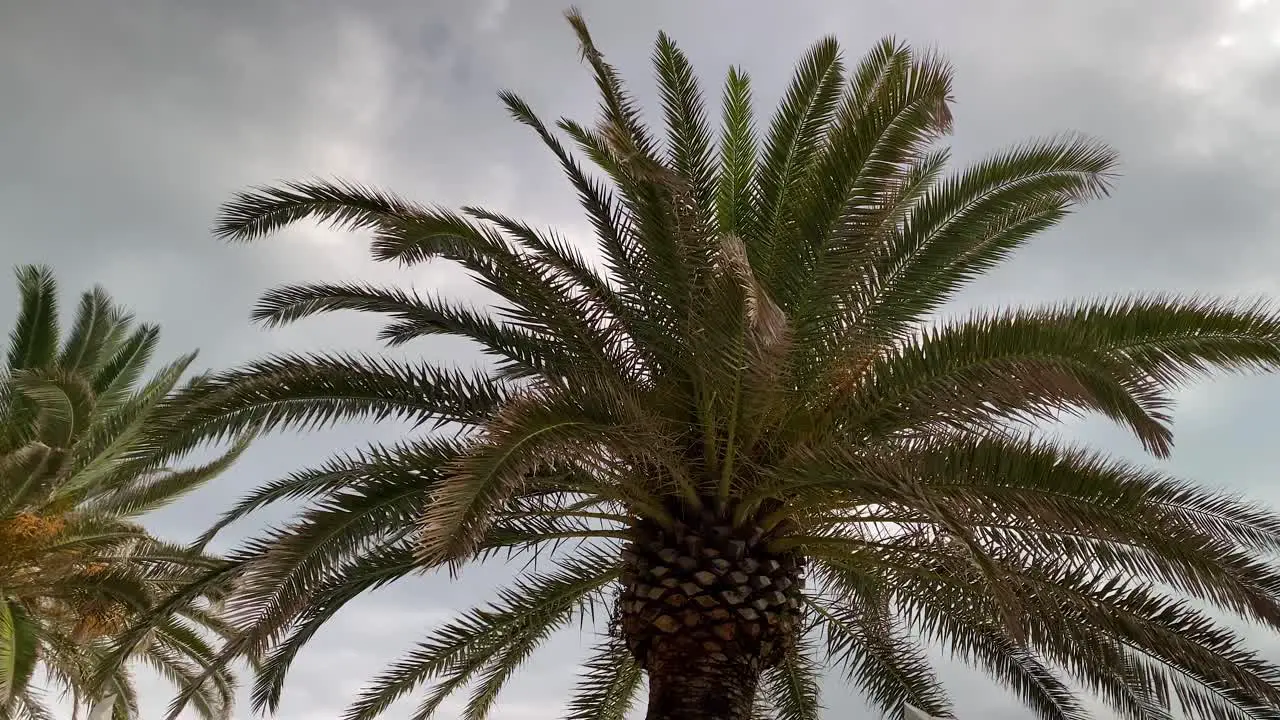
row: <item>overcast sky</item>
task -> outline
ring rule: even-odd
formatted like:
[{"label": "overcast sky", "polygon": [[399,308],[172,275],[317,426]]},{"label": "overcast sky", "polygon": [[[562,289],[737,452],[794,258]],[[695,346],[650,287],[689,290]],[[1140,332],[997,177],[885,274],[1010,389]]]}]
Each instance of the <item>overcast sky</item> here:
[{"label": "overcast sky", "polygon": [[[361,1],[13,0],[0,4],[0,265],[50,263],[68,294],[100,282],[144,319],[162,323],[167,354],[201,347],[200,366],[223,367],[278,349],[372,349],[371,327],[360,319],[332,317],[269,333],[247,323],[248,309],[259,291],[285,281],[371,279],[449,289],[459,280],[440,268],[400,273],[369,264],[359,238],[306,229],[252,247],[220,245],[207,232],[218,204],[244,185],[309,176],[338,176],[390,187],[424,202],[484,204],[591,241],[572,194],[537,141],[506,117],[494,95],[502,87],[517,90],[546,116],[590,117],[595,97],[556,0],[367,0]],[[694,2],[580,2],[602,48],[645,98],[653,98],[648,52],[659,28],[673,34],[716,94],[726,67],[739,63],[752,73],[762,117],[780,93],[794,61],[819,35],[836,33],[851,60],[887,33],[943,50],[957,65],[955,150],[962,160],[1024,138],[1075,129],[1106,139],[1122,152],[1124,174],[1113,197],[1087,207],[966,295],[965,304],[1028,302],[1124,290],[1173,290],[1280,295],[1280,203],[1274,202],[1280,183],[1280,4],[1255,0],[1146,0],[869,2],[865,0]],[[451,612],[477,601],[510,571],[489,567],[452,584],[436,579],[391,588],[351,605],[298,661],[279,717],[286,720],[332,719],[361,683]],[[1221,380],[1186,393],[1177,416],[1178,445],[1169,466],[1176,472],[1280,504],[1273,473],[1280,460],[1274,429],[1280,377]],[[220,483],[152,520],[158,531],[183,538],[195,535],[220,508],[255,485],[366,439],[391,437],[395,429],[347,428],[310,436],[274,438],[255,447]],[[572,633],[553,641],[504,695],[495,718],[555,719],[583,644]],[[960,718],[1011,720],[1027,715],[1001,693],[966,671],[945,667]],[[835,677],[825,687],[829,718],[870,717],[853,692]],[[1111,433],[1083,427],[1072,432],[1128,456],[1137,450]],[[416,354],[463,361],[454,348],[427,344],[411,348]],[[168,700],[166,688],[147,684],[147,720]],[[13,317],[13,293],[0,294],[0,318]],[[408,706],[387,715],[407,719]]]}]

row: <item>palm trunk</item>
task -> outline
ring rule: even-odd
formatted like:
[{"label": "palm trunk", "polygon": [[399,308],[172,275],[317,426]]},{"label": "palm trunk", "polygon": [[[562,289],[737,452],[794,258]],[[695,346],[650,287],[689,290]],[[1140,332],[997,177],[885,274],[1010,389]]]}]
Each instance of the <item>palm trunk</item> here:
[{"label": "palm trunk", "polygon": [[650,653],[648,666],[649,696],[646,720],[750,720],[761,670],[760,658],[743,655],[732,657],[719,653],[708,653],[691,642],[680,642],[681,638],[672,637],[655,644]]},{"label": "palm trunk", "polygon": [[728,522],[729,512],[699,516],[693,528],[682,523],[667,529],[645,522],[634,527],[635,538],[621,554],[624,589],[619,598],[619,627],[628,647],[650,681],[648,720],[750,720],[761,672],[781,661],[792,642],[802,586],[803,559],[792,553],[771,551],[765,529],[752,524],[737,528]]}]

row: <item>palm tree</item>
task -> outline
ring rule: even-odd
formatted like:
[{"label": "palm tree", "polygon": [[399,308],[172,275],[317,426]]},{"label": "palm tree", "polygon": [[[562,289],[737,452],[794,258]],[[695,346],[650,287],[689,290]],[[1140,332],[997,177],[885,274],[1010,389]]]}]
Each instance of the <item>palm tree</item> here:
[{"label": "palm tree", "polygon": [[357,284],[307,284],[268,291],[253,316],[271,327],[337,309],[387,315],[381,338],[394,347],[439,334],[469,338],[494,362],[475,370],[356,354],[279,355],[209,377],[192,392],[180,423],[187,445],[252,426],[296,428],[359,420],[403,420],[434,430],[338,457],[253,491],[210,532],[278,500],[309,500],[293,522],[247,542],[235,555],[244,579],[227,607],[240,635],[222,654],[262,659],[251,698],[258,709],[276,709],[290,664],[319,628],[355,596],[406,577],[505,555],[539,559],[493,601],[440,628],[363,690],[344,717],[368,720],[423,683],[433,683],[412,717],[429,718],[452,693],[470,687],[462,718],[484,719],[506,681],[553,631],[599,616],[610,619],[566,712],[573,720],[624,718],[646,678],[649,719],[817,718],[820,670],[836,668],[888,714],[908,705],[945,717],[950,706],[925,650],[938,645],[984,670],[1045,720],[1085,718],[1078,691],[1099,695],[1122,718],[1159,718],[1178,705],[1192,718],[1277,718],[1280,672],[1219,621],[1225,614],[1280,629],[1280,576],[1264,557],[1280,548],[1280,515],[1053,438],[1036,428],[1067,414],[1097,413],[1129,429],[1155,457],[1170,452],[1172,392],[1215,371],[1273,370],[1280,365],[1280,313],[1270,304],[1148,294],[940,318],[939,309],[963,287],[1087,199],[1105,193],[1116,158],[1108,147],[1075,135],[1030,142],[946,173],[952,70],[944,60],[886,39],[847,72],[834,39],[820,40],[802,60],[766,132],[757,135],[747,74],[728,71],[717,138],[688,60],[665,34],[653,51],[667,138],[658,140],[575,12],[568,15],[601,96],[598,122],[556,124],[606,176],[593,178],[521,98],[504,92],[505,107],[550,149],[577,193],[598,240],[598,264],[561,236],[480,207],[453,212],[344,182],[299,182],[242,192],[222,209],[217,234],[246,242],[308,218],[371,234],[374,259],[412,265],[438,259],[457,264],[497,299],[492,311],[429,294]]},{"label": "palm tree", "polygon": [[[127,664],[105,667],[116,638],[135,618],[154,609],[176,591],[222,567],[222,561],[155,538],[133,519],[202,485],[230,465],[246,446],[249,435],[242,435],[227,452],[202,465],[174,469],[166,466],[174,458],[147,439],[162,436],[172,391],[196,354],[186,354],[144,381],[142,376],[159,340],[156,326],[138,325],[100,288],[84,293],[65,341],[59,337],[56,284],[48,268],[25,266],[17,269],[21,302],[4,370],[0,377],[0,719],[51,717],[31,679],[41,665],[53,684],[71,695],[76,712],[104,696],[115,696],[117,718],[136,709],[136,697]],[[149,625],[146,642],[130,647],[128,653],[184,687],[199,680],[216,655],[210,635],[227,634],[228,628],[208,604],[219,597],[211,583],[204,593]],[[193,701],[203,719],[228,718],[234,687],[228,671],[221,669],[194,687]]]}]

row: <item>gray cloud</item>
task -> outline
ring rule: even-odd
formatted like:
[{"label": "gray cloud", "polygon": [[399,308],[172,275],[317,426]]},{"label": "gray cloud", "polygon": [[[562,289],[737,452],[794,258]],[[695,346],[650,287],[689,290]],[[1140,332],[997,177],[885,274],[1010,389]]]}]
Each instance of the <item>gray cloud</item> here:
[{"label": "gray cloud", "polygon": [[[589,238],[569,190],[532,136],[505,118],[493,94],[500,88],[515,88],[547,116],[589,117],[595,100],[556,2],[495,0],[465,4],[400,0],[243,2],[43,0],[0,7],[0,96],[7,101],[0,148],[0,264],[50,262],[69,291],[100,281],[144,318],[164,323],[166,353],[201,346],[203,364],[219,367],[279,349],[373,348],[370,322],[340,317],[269,333],[248,325],[247,312],[258,291],[285,280],[362,278],[463,290],[456,275],[440,267],[403,271],[371,266],[358,239],[303,229],[253,248],[224,246],[207,236],[215,207],[237,188],[283,178],[337,175],[384,185],[426,202],[485,204]],[[1088,207],[967,293],[957,305],[1042,301],[1109,291],[1172,290],[1280,294],[1276,168],[1280,9],[1264,2],[1021,3],[1014,0],[891,2],[679,3],[624,4],[581,2],[601,45],[647,101],[654,99],[647,56],[658,28],[671,32],[699,66],[711,97],[731,62],[751,70],[762,114],[780,94],[793,62],[819,34],[837,33],[852,58],[885,33],[944,50],[958,66],[955,150],[962,159],[1032,136],[1074,128],[1104,138],[1123,152],[1124,170],[1113,198]],[[510,571],[479,569],[456,584],[434,577],[387,589],[350,607],[299,661],[279,718],[330,718],[356,688],[449,611],[478,601]],[[1232,379],[1186,393],[1172,471],[1280,502],[1270,471],[1280,463],[1268,420],[1280,396],[1275,380]],[[344,428],[313,436],[273,438],[255,448],[226,480],[152,520],[159,530],[188,538],[208,522],[214,509],[256,484],[323,457],[332,449],[395,436],[396,428]],[[585,641],[571,634],[556,640],[504,697],[498,717],[553,718]],[[1018,718],[1023,713],[966,669],[946,668],[962,717]],[[826,686],[830,717],[862,716],[856,694],[836,678]],[[1127,455],[1135,448],[1116,434],[1089,422],[1065,431]],[[426,345],[411,350],[432,359],[474,361],[456,346]],[[147,685],[151,708],[167,701],[163,685]]]}]

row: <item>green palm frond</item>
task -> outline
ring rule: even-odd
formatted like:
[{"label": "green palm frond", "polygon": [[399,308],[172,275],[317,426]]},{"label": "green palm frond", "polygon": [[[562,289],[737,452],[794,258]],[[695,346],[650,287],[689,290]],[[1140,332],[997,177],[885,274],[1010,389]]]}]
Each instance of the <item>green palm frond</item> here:
[{"label": "green palm frond", "polygon": [[831,606],[816,600],[812,608],[825,632],[827,656],[887,715],[907,702],[933,715],[946,716],[950,714],[950,703],[933,670],[918,643],[912,641],[897,624],[894,617],[882,609]]},{"label": "green palm frond", "polygon": [[255,430],[314,429],[345,420],[403,420],[417,425],[455,423],[467,426],[484,421],[511,393],[510,388],[481,371],[465,372],[425,364],[409,365],[366,355],[347,354],[274,356],[256,362],[244,368],[204,376],[193,382],[173,417],[183,435],[158,434],[156,448],[177,450]]},{"label": "green palm frond", "polygon": [[381,543],[393,543],[409,531],[422,497],[428,490],[393,479],[389,482],[368,483],[332,495],[310,507],[299,523],[274,532],[257,542],[271,553],[241,577],[239,583],[240,597],[228,604],[228,612],[234,623],[248,628],[245,639],[259,637],[264,645],[300,609],[317,579],[338,567],[352,554]]},{"label": "green palm frond", "polygon": [[643,681],[643,673],[622,641],[615,637],[610,637],[600,644],[592,656],[585,661],[574,694],[568,702],[565,720],[624,720],[632,706]]},{"label": "green palm frond", "polygon": [[702,93],[693,69],[688,59],[668,35],[660,32],[655,48],[653,59],[666,121],[669,146],[669,166],[688,187],[694,206],[704,215],[698,220],[709,225],[713,218],[706,216],[714,209],[714,170],[712,164],[712,134],[706,115]]},{"label": "green palm frond", "polygon": [[194,491],[230,468],[249,447],[254,438],[253,434],[245,434],[235,439],[229,448],[214,458],[202,464],[177,470],[167,470],[149,473],[142,477],[137,477],[127,484],[115,487],[110,493],[97,495],[86,504],[92,511],[109,513],[122,517],[133,517],[150,512],[168,504]]},{"label": "green palm frond", "polygon": [[[1085,720],[1091,716],[1084,710],[1074,692],[1040,655],[989,625],[971,625],[951,634],[950,650],[959,658],[982,669],[1005,686],[1042,720]],[[1135,708],[1125,702],[1127,687],[1120,685],[1117,697],[1112,698],[1112,704],[1126,709],[1125,715]]]},{"label": "green palm frond", "polygon": [[[819,41],[802,57],[768,125],[757,128],[750,76],[734,67],[724,80],[719,113],[707,104],[690,60],[665,33],[653,48],[662,128],[654,128],[575,10],[567,15],[601,100],[597,118],[544,123],[517,94],[500,95],[508,114],[535,133],[567,178],[597,238],[600,261],[565,237],[489,208],[440,209],[355,183],[314,181],[252,189],[223,206],[216,234],[248,242],[306,219],[370,233],[372,258],[409,266],[439,258],[455,265],[497,300],[488,308],[413,289],[324,282],[280,287],[262,296],[253,318],[273,326],[340,309],[382,315],[388,345],[446,336],[477,344],[490,362],[480,371],[354,354],[280,355],[190,381],[151,411],[162,427],[138,433],[122,459],[133,480],[95,470],[92,486],[121,494],[85,502],[137,509],[167,486],[154,460],[250,432],[309,429],[346,421],[409,421],[415,428],[394,445],[338,455],[246,494],[197,544],[272,503],[303,501],[294,519],[246,540],[222,566],[190,558],[189,587],[152,604],[171,615],[204,596],[227,596],[221,647],[175,706],[220,698],[210,679],[241,657],[258,664],[253,703],[274,711],[295,658],[351,599],[409,576],[494,560],[561,563],[548,575],[527,575],[494,606],[464,614],[375,680],[346,716],[369,720],[428,681],[413,716],[425,720],[461,692],[467,720],[491,716],[501,689],[552,631],[607,606],[611,635],[594,650],[566,712],[578,720],[624,717],[647,675],[653,718],[699,703],[693,716],[817,718],[821,669],[830,664],[887,714],[909,704],[946,718],[952,705],[928,658],[937,646],[984,671],[1044,720],[1085,720],[1083,690],[1124,718],[1274,718],[1280,699],[1280,669],[1250,648],[1224,617],[1280,631],[1280,512],[1037,433],[1066,415],[1102,416],[1132,433],[1153,456],[1170,453],[1175,392],[1207,375],[1280,370],[1280,316],[1272,303],[1150,293],[938,318],[944,304],[1035,236],[1109,189],[1117,158],[1107,145],[1070,133],[1016,146],[949,170],[953,70],[941,56],[886,38],[849,69],[834,38]],[[58,454],[27,439],[58,437],[77,421],[75,392],[40,374],[43,390],[6,389],[24,423],[0,463],[27,498]],[[91,393],[133,372],[132,356],[150,354],[151,337],[115,330]],[[133,532],[124,524],[87,527],[70,541],[76,548],[122,548]],[[142,620],[113,646],[115,659],[146,637]],[[115,426],[89,413],[90,437]],[[121,413],[144,404],[114,394]]]},{"label": "green palm frond", "polygon": [[852,73],[852,83],[833,119],[823,152],[815,160],[805,192],[793,199],[796,238],[783,244],[772,262],[776,292],[782,305],[794,314],[798,324],[822,323],[822,316],[839,306],[829,298],[867,281],[861,276],[878,238],[899,222],[909,209],[910,196],[898,197],[898,190],[940,134],[950,131],[951,67],[936,54],[916,58],[908,47],[888,40],[871,52]]},{"label": "green palm frond", "polygon": [[[673,217],[675,200],[671,197],[673,176],[662,175],[669,182],[658,188],[633,177],[633,167],[622,162],[603,135],[569,119],[561,119],[557,124],[595,164],[601,167],[617,188],[618,202],[616,225],[621,226],[621,237],[602,243],[602,248],[619,280],[637,300],[637,309],[645,308],[644,326],[636,331],[637,352],[646,353],[651,374],[678,365],[684,352],[677,339],[683,337],[681,309],[688,309],[691,298],[691,283],[680,259],[681,253]],[[646,243],[648,237],[658,238]]]},{"label": "green palm frond", "polygon": [[34,622],[26,608],[15,600],[0,601],[0,700],[6,703],[23,692],[36,666],[37,658],[37,633]]},{"label": "green palm frond", "polygon": [[745,236],[753,256],[767,259],[759,270],[768,278],[785,270],[772,265],[772,258],[783,251],[776,241],[796,219],[791,210],[799,195],[803,194],[803,184],[821,147],[819,140],[826,132],[839,102],[844,82],[844,68],[837,41],[830,36],[815,44],[800,62],[772,122],[755,175],[754,191],[759,222],[755,234]]},{"label": "green palm frond", "polygon": [[16,324],[10,335],[7,368],[11,371],[48,366],[54,358],[59,340],[59,325],[56,281],[50,269],[42,266],[21,266],[16,270],[20,299],[20,309]]},{"label": "green palm frond", "polygon": [[58,370],[28,369],[18,371],[5,378],[13,394],[29,408],[34,417],[26,435],[27,439],[50,447],[67,448],[72,445],[72,440],[88,426],[94,398],[89,384],[83,376]]},{"label": "green palm frond", "polygon": [[[867,365],[852,399],[873,404],[853,411],[852,425],[879,435],[931,423],[954,429],[982,428],[992,422],[1053,420],[1065,411],[1096,411],[1128,426],[1149,450],[1166,455],[1171,440],[1167,413],[1172,401],[1168,393],[1193,378],[1215,370],[1259,370],[1278,362],[1274,338],[1280,338],[1280,315],[1268,304],[1154,296],[1137,296],[1035,309],[975,314],[961,322],[942,325],[904,343]],[[958,395],[956,389],[981,383],[985,390],[980,406]],[[906,387],[899,383],[908,379],[917,385]]]},{"label": "green palm frond", "polygon": [[[542,141],[558,160],[567,178],[578,194],[579,201],[600,240],[600,247],[609,279],[615,282],[622,296],[616,303],[607,301],[609,293],[599,292],[617,322],[623,324],[634,341],[629,350],[635,359],[630,369],[637,374],[642,370],[656,371],[662,365],[655,352],[670,340],[663,332],[663,320],[637,313],[636,296],[648,293],[641,278],[635,241],[629,230],[630,219],[625,209],[619,205],[610,189],[599,181],[587,176],[578,162],[523,99],[511,92],[501,92],[500,97],[513,118],[534,130]],[[596,293],[591,282],[584,282],[590,296]]]},{"label": "green palm frond", "polygon": [[117,329],[124,326],[120,313],[105,290],[99,287],[82,295],[75,319],[75,324],[64,342],[55,364],[66,370],[96,370],[103,359],[102,355],[112,352],[115,348],[111,340]]},{"label": "green palm frond", "polygon": [[[270,654],[260,658],[253,696],[257,702],[273,707],[278,704],[288,672],[300,651],[328,621],[348,603],[363,593],[421,572],[412,543],[401,541],[388,543],[350,558],[326,572],[322,581],[310,588],[306,606],[300,609],[295,605],[287,636],[272,646]],[[266,623],[259,621],[255,625],[236,627],[228,639],[227,648],[219,657],[218,662],[225,663],[246,652],[251,659],[257,657],[243,648],[265,634]]]},{"label": "green palm frond", "polygon": [[602,101],[602,126],[609,137],[609,141],[628,162],[653,161],[656,157],[657,143],[652,139],[643,122],[637,106],[614,67],[605,60],[603,55],[594,43],[584,18],[577,9],[573,8],[566,13],[566,19],[577,37],[582,58],[592,70]]},{"label": "green palm frond", "polygon": [[[758,143],[754,123],[750,78],[737,67],[730,69],[726,77],[723,93],[722,133],[719,142],[718,172],[715,205],[720,233],[750,238],[757,237],[752,179],[755,169]],[[758,268],[764,258],[750,254],[759,250],[755,244],[748,244],[747,249],[750,262]]]},{"label": "green palm frond", "polygon": [[457,458],[463,450],[456,441],[433,438],[394,447],[374,445],[364,450],[334,457],[319,467],[295,472],[286,478],[269,483],[248,494],[222,516],[217,523],[197,541],[197,546],[205,546],[225,527],[272,503],[328,495],[344,489],[354,489],[365,483],[384,481],[401,481],[406,488],[415,487],[424,492],[429,491],[432,480],[443,465]]},{"label": "green palm frond", "polygon": [[432,709],[477,673],[494,664],[500,668],[521,657],[502,654],[507,650],[544,637],[548,629],[564,624],[576,614],[588,610],[593,597],[617,575],[613,558],[587,555],[575,561],[562,561],[559,571],[520,580],[510,589],[499,592],[500,601],[485,609],[473,610],[436,630],[433,636],[375,680],[345,714],[346,720],[364,720],[376,717],[394,701],[428,680],[437,680],[437,688],[415,712],[415,717],[429,717]]},{"label": "green palm frond", "polygon": [[124,397],[140,377],[153,354],[159,338],[159,330],[158,326],[142,324],[135,328],[103,362],[95,377],[94,389],[99,397],[99,405],[104,409],[113,407],[118,398]]},{"label": "green palm frond", "polygon": [[393,196],[354,184],[311,183],[293,182],[282,187],[256,188],[256,192],[244,192],[225,204],[213,231],[215,235],[233,241],[245,242],[282,230],[292,224],[308,219],[329,222],[342,229],[355,230],[375,230],[383,220],[411,213],[418,209]]},{"label": "green palm frond", "polygon": [[[450,481],[433,493],[430,506],[421,516],[423,558],[429,563],[458,562],[474,554],[491,523],[517,490],[527,492],[536,490],[529,481],[533,470],[551,458],[606,466],[608,457],[592,458],[593,444],[600,440],[633,443],[644,437],[642,428],[628,428],[616,418],[596,416],[590,406],[577,406],[546,396],[527,398],[525,402],[509,404],[491,423],[487,432],[448,468]],[[624,428],[618,431],[609,426],[611,422]],[[622,434],[628,430],[633,434],[629,439]]]},{"label": "green palm frond", "polygon": [[195,360],[195,353],[189,353],[163,366],[146,382],[126,395],[122,393],[117,403],[108,409],[95,413],[88,427],[72,448],[73,470],[79,479],[59,490],[63,497],[72,493],[89,494],[115,488],[110,480],[130,480],[134,473],[149,470],[166,462],[172,456],[154,449],[146,440],[148,435],[164,433],[166,426],[161,417],[171,408],[165,402],[177,386],[181,377]]},{"label": "green palm frond", "polygon": [[0,719],[7,720],[55,720],[54,715],[47,709],[47,701],[43,694],[28,688],[13,699],[9,706],[0,707]]},{"label": "green palm frond", "polygon": [[514,379],[548,373],[571,373],[576,358],[561,352],[554,340],[509,323],[496,321],[487,313],[459,304],[397,291],[354,285],[310,285],[278,287],[262,297],[254,311],[254,318],[271,326],[279,326],[310,315],[341,310],[352,310],[388,315],[391,319],[378,336],[390,346],[397,346],[419,338],[439,334],[465,338],[472,341],[497,360],[497,373]]},{"label": "green palm frond", "polygon": [[819,698],[822,668],[816,657],[817,651],[812,632],[803,632],[778,666],[765,670],[761,695],[769,701],[770,716],[778,720],[819,720],[822,709]]},{"label": "green palm frond", "polygon": [[1074,205],[1107,193],[1116,161],[1116,153],[1106,146],[1080,136],[1064,136],[1026,144],[995,155],[934,185],[913,207],[909,217],[885,237],[871,269],[874,284],[863,293],[857,326],[860,333],[888,340],[911,333],[915,326],[952,297],[966,282],[991,269],[1037,233],[1059,222]]},{"label": "green palm frond", "polygon": [[[618,364],[602,328],[578,311],[565,306],[561,299],[572,286],[537,256],[516,251],[509,240],[495,228],[447,211],[415,206],[397,198],[355,186],[315,183],[291,185],[288,191],[263,190],[239,196],[217,232],[238,239],[250,239],[259,234],[315,214],[338,225],[375,229],[375,255],[381,260],[412,264],[439,257],[458,263],[509,304],[502,314],[535,337],[556,338],[568,358],[598,370],[615,368]],[[254,216],[273,218],[264,224],[253,221]],[[572,373],[569,365],[562,365],[562,371]],[[541,355],[555,352],[550,346]]]},{"label": "green palm frond", "polygon": [[[422,571],[418,557],[420,544],[412,523],[405,521],[433,490],[430,465],[440,470],[452,461],[458,448],[442,442],[429,455],[425,448],[376,449],[330,463],[246,498],[233,517],[271,502],[292,497],[320,497],[301,524],[271,532],[248,545],[243,553],[254,560],[253,573],[240,573],[240,598],[231,600],[226,609],[238,626],[228,659],[239,652],[254,656],[272,648],[259,677],[259,697],[278,697],[287,670],[297,652],[334,613],[362,592]],[[518,544],[526,537],[535,542],[550,542],[555,529],[521,520],[521,512],[513,512],[510,519],[502,520],[481,546],[494,550]],[[584,527],[583,537],[596,535]]]}]

